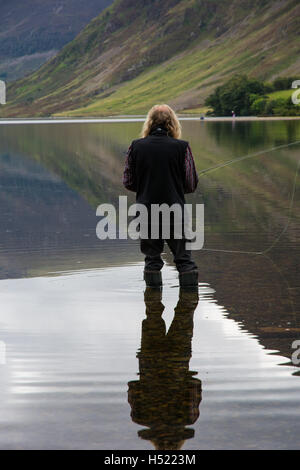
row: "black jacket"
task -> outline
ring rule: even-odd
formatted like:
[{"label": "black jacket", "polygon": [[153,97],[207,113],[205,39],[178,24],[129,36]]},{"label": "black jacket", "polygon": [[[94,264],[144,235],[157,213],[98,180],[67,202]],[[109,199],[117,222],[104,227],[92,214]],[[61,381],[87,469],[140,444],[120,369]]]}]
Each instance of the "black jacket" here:
[{"label": "black jacket", "polygon": [[123,181],[124,186],[128,189],[136,192],[136,198],[137,202],[147,205],[156,203],[159,204],[166,203],[170,205],[176,203],[185,204],[184,193],[192,192],[197,188],[198,179],[191,150],[188,142],[183,140],[173,138],[169,136],[164,128],[160,127],[153,131],[146,137],[132,141],[127,153]]}]

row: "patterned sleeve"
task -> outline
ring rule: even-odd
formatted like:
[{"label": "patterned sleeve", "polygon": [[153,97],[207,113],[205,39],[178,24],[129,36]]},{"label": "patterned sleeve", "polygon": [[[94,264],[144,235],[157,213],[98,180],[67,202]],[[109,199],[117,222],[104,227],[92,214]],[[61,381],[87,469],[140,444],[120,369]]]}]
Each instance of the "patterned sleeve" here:
[{"label": "patterned sleeve", "polygon": [[132,152],[132,148],[133,148],[132,144],[131,144],[128,149],[125,162],[125,166],[123,176],[123,185],[124,185],[126,189],[136,192],[136,185],[134,171],[134,164]]},{"label": "patterned sleeve", "polygon": [[189,144],[188,143],[186,150],[184,164],[184,193],[192,193],[196,190],[198,182],[198,177],[191,148]]}]

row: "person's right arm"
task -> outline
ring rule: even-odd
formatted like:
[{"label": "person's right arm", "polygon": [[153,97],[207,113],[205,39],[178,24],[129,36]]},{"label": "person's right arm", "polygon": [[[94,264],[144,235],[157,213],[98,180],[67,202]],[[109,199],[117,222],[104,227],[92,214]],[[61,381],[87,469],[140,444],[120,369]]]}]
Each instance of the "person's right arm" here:
[{"label": "person's right arm", "polygon": [[125,162],[125,166],[123,176],[123,184],[125,188],[131,191],[136,192],[137,188],[136,188],[135,167],[133,155],[133,144],[131,144],[128,149]]},{"label": "person's right arm", "polygon": [[184,192],[185,194],[189,193],[193,193],[196,190],[198,182],[198,175],[195,166],[195,164],[191,148],[189,144],[188,144],[186,148],[185,156],[184,161]]}]

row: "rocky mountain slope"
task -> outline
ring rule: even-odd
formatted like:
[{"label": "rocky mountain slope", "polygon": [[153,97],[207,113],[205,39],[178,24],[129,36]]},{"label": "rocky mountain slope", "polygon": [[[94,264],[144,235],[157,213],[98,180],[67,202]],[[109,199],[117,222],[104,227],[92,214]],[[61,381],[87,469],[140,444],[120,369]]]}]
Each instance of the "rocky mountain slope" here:
[{"label": "rocky mountain slope", "polygon": [[58,52],[64,45],[72,40],[76,35],[92,18],[96,16],[114,0],[86,0],[83,7],[82,2],[78,0],[0,0],[0,78],[11,81],[21,77],[38,68]]}]

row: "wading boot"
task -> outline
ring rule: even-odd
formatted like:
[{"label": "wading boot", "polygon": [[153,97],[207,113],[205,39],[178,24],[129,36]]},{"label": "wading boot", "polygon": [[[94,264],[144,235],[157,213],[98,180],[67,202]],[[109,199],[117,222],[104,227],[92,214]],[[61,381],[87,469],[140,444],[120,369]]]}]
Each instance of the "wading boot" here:
[{"label": "wading boot", "polygon": [[161,287],[162,285],[162,278],[161,271],[150,271],[144,270],[144,279],[147,287]]},{"label": "wading boot", "polygon": [[194,290],[198,289],[198,270],[190,270],[192,271],[188,271],[179,273],[179,280],[180,286],[181,288]]}]

